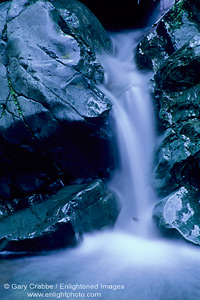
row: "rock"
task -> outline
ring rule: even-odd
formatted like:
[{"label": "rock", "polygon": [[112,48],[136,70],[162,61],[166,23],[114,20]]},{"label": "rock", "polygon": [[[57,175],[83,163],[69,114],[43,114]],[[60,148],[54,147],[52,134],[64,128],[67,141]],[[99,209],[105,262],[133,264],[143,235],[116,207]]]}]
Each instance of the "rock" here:
[{"label": "rock", "polygon": [[44,202],[37,204],[33,204],[28,208],[19,211],[9,216],[1,217],[0,242],[0,251],[29,252],[33,253],[42,251],[55,249],[75,245],[79,240],[83,232],[90,232],[114,225],[119,212],[118,205],[112,193],[107,190],[101,180],[97,180],[89,184],[68,186],[62,189]]},{"label": "rock", "polygon": [[102,52],[102,50],[108,52],[112,49],[111,41],[107,33],[103,28],[101,24],[93,13],[83,4],[79,1],[73,0],[74,1],[68,0],[49,0],[54,6],[58,11],[60,15],[65,21],[65,23],[63,23],[59,16],[55,13],[54,16],[58,22],[60,27],[65,26],[61,29],[70,33],[71,35],[76,37],[77,41],[82,44],[82,48],[84,44],[88,47],[94,52],[92,53],[98,52]]},{"label": "rock", "polygon": [[32,194],[46,188],[61,177],[67,185],[74,180],[103,177],[107,178],[113,166],[113,162],[111,150],[112,131],[110,127],[110,116],[111,104],[98,89],[96,85],[102,82],[104,74],[102,67],[95,54],[106,51],[111,51],[111,43],[107,34],[99,22],[85,6],[74,0],[60,1],[42,1],[15,0],[0,4],[0,48],[4,49],[0,55],[0,158],[1,162],[0,193],[0,199],[11,199]]},{"label": "rock", "polygon": [[200,80],[198,72],[200,67],[200,34],[197,34],[180,48],[167,59],[158,70],[155,75],[156,89],[169,92],[175,92],[187,90],[189,88],[200,83]]},{"label": "rock", "polygon": [[156,23],[154,25],[151,31],[144,38],[138,45],[136,52],[136,61],[139,68],[145,70],[152,70],[156,72],[166,59],[172,54],[179,49],[192,38],[196,35],[200,33],[199,16],[198,14],[199,10],[199,4],[198,0],[194,0],[191,5],[191,0],[180,0]]},{"label": "rock", "polygon": [[181,188],[173,193],[162,200],[155,206],[153,214],[158,226],[160,230],[166,234],[166,229],[177,232],[175,234],[182,236],[186,240],[195,244],[200,245],[200,226],[199,222],[200,212],[199,203],[195,200],[199,198],[199,191],[195,190],[191,190],[185,187],[181,187]]},{"label": "rock", "polygon": [[194,187],[199,188],[199,139],[200,125],[199,121],[200,83],[198,74],[200,59],[200,35],[199,16],[198,12],[199,8],[198,1],[193,1],[192,6],[190,1],[186,0],[181,0],[176,3],[155,25],[151,31],[139,44],[136,50],[136,58],[138,66],[140,69],[153,71],[153,92],[158,112],[158,123],[162,131],[164,131],[159,139],[154,162],[155,186],[160,197],[166,196],[179,187],[190,184]]},{"label": "rock", "polygon": [[200,82],[197,76],[200,62],[200,34],[198,34],[168,58],[157,71],[154,77],[155,82],[154,93],[159,102],[160,107],[159,116],[164,127],[169,129],[165,133],[157,149],[155,164],[155,171],[156,185],[159,195],[166,196],[168,192],[171,192],[182,185],[189,184],[200,189],[199,180],[199,152],[200,146],[199,142],[200,134],[199,109],[200,101]]},{"label": "rock", "polygon": [[[153,169],[154,179],[154,184],[157,194],[161,199],[165,197],[156,208],[156,219],[158,225],[166,228],[174,228],[173,226],[192,242],[197,243],[194,237],[188,238],[200,226],[198,218],[199,210],[198,211],[200,182],[200,124],[199,120],[200,94],[199,66],[200,64],[200,42],[199,1],[180,0],[156,23],[152,29],[139,44],[136,50],[136,59],[138,67],[144,71],[151,71],[153,85],[152,89],[155,100],[155,104],[157,112],[157,118],[158,130],[160,134],[156,149]],[[195,219],[190,217],[190,226],[186,223],[178,221],[175,217],[170,223],[170,212],[173,217],[176,210],[176,198],[180,202],[183,196],[183,202],[181,207],[185,209],[190,206],[193,207]],[[177,208],[177,216],[182,213],[182,208]],[[168,209],[171,204],[173,208],[171,212]],[[168,211],[166,219],[162,215]],[[183,188],[187,190],[186,197]],[[169,219],[170,226],[166,225]],[[176,192],[179,188],[181,192]]]},{"label": "rock", "polygon": [[6,29],[5,31],[6,25],[6,20],[8,9],[10,8],[11,2],[9,1],[8,3],[4,3],[0,4],[0,63],[5,64],[7,63],[6,45],[7,38],[6,33]]},{"label": "rock", "polygon": [[159,102],[160,107],[159,116],[164,127],[169,128],[164,135],[164,137],[158,147],[156,156],[155,169],[156,185],[159,192],[163,196],[172,191],[183,184],[190,184],[200,189],[199,182],[199,171],[195,170],[200,166],[199,155],[199,147],[200,127],[199,116],[200,94],[200,83],[198,75],[197,76],[200,62],[200,34],[198,34],[168,58],[157,71],[154,77],[155,82],[154,93]]},{"label": "rock", "polygon": [[154,93],[157,99],[159,99],[159,116],[162,121],[163,126],[166,128],[174,127],[178,124],[184,121],[187,121],[188,119],[199,118],[199,110],[200,92],[200,88],[199,84],[190,87],[186,89],[177,92],[169,91],[171,92],[162,91],[157,88]]},{"label": "rock", "polygon": [[200,182],[199,178],[200,174],[199,170],[200,166],[200,124],[199,119],[194,118],[182,123],[177,129],[177,131],[170,129],[167,130],[162,138],[162,141],[160,142],[156,151],[154,166],[155,182],[154,182],[157,192],[160,197],[166,196],[173,191],[183,184],[192,186],[199,189],[200,187]]}]

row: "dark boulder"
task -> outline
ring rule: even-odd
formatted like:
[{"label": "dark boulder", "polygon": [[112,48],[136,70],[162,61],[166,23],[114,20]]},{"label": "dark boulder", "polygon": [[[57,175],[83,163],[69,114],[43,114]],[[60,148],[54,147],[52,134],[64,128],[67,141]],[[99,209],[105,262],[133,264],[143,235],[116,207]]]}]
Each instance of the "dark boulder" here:
[{"label": "dark boulder", "polygon": [[200,83],[199,71],[200,67],[200,34],[197,34],[180,48],[180,49],[176,51],[168,58],[166,60],[161,66],[156,73],[155,78],[156,84],[158,85],[155,87],[159,90],[165,91],[169,93],[171,92],[182,91],[186,90],[191,87]]},{"label": "dark boulder", "polygon": [[200,99],[200,84],[198,73],[200,62],[200,44],[199,46],[200,35],[195,35],[193,38],[168,58],[157,71],[154,78],[155,82],[154,93],[159,102],[160,107],[159,114],[161,120],[164,127],[169,128],[164,135],[164,137],[159,145],[157,150],[155,171],[158,184],[157,187],[161,192],[171,192],[175,188],[181,185],[188,183],[200,189],[199,180],[199,167],[200,163],[199,158],[199,152],[200,146],[199,142],[200,134],[199,109]]},{"label": "dark boulder", "polygon": [[109,114],[111,107],[110,103],[96,86],[102,82],[104,74],[102,66],[96,57],[96,52],[111,51],[111,43],[107,34],[99,22],[85,6],[75,0],[39,1],[14,0],[0,4],[0,77],[1,82],[0,93],[0,199],[7,199],[29,195],[47,187],[61,177],[67,185],[73,180],[87,178],[108,177],[113,164],[110,142],[112,138],[112,132],[110,128]]},{"label": "dark boulder", "polygon": [[157,99],[159,99],[160,105],[159,115],[164,127],[169,128],[165,133],[158,147],[157,151],[155,167],[156,181],[156,185],[161,195],[165,195],[181,185],[188,183],[200,189],[199,180],[199,172],[200,126],[199,118],[200,114],[199,110],[200,98],[200,82],[198,74],[200,63],[200,34],[198,34],[168,58],[157,71],[155,75],[155,84],[154,93]]},{"label": "dark boulder", "polygon": [[31,253],[71,246],[76,245],[83,233],[90,232],[114,225],[119,212],[118,205],[112,193],[107,190],[101,180],[97,180],[89,184],[68,186],[62,189],[56,194],[50,197],[44,202],[37,204],[33,204],[28,208],[19,211],[9,216],[0,216],[1,227],[0,228],[0,251],[28,252]]},{"label": "dark boulder", "polygon": [[162,197],[167,195],[179,187],[183,185],[187,185],[192,186],[199,189],[200,187],[199,182],[200,184],[200,151],[199,153],[200,145],[200,124],[199,119],[195,118],[184,122],[179,126],[176,130],[170,129],[166,131],[158,145],[155,157],[154,166],[155,181],[154,184],[157,190],[158,195]]},{"label": "dark boulder", "polygon": [[[200,40],[199,9],[199,1],[180,0],[158,21],[147,35],[139,44],[136,50],[136,59],[138,67],[144,71],[151,71],[153,76],[153,93],[157,110],[158,130],[160,134],[156,148],[154,164],[154,181],[156,190],[159,197],[166,197],[156,208],[156,219],[159,226],[167,228],[174,228],[184,236],[184,226],[188,227],[188,224],[182,223],[180,231],[179,225],[173,227],[171,223],[169,227],[163,220],[163,216],[166,206],[162,207],[162,204],[172,203],[169,199],[173,199],[173,203],[175,198],[171,197],[171,193],[176,193],[175,191],[183,188],[187,190],[187,197],[184,196],[184,200],[183,211],[188,206],[194,207],[195,220],[190,217],[190,232],[195,226],[200,226],[198,204],[199,204],[200,174],[200,123],[199,119],[200,95],[200,81],[199,77],[200,57]],[[193,202],[191,205],[191,198]]]},{"label": "dark boulder", "polygon": [[153,26],[153,27],[147,35],[142,40],[138,45],[136,53],[136,61],[139,68],[145,70],[152,70],[156,72],[166,59],[172,54],[179,49],[192,38],[196,35],[200,33],[199,12],[199,1],[197,0],[192,1],[188,0],[180,0],[157,22]]}]

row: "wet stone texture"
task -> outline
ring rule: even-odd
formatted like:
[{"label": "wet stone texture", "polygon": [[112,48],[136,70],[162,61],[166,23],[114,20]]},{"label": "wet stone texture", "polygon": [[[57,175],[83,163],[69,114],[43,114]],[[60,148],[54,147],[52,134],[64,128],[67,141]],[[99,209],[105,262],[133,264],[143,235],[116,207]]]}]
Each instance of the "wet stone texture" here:
[{"label": "wet stone texture", "polygon": [[103,182],[97,178],[108,179],[114,164],[111,146],[113,138],[110,116],[111,106],[110,102],[98,88],[98,84],[102,83],[104,76],[104,71],[96,54],[112,52],[112,46],[108,34],[94,15],[82,4],[74,0],[33,0],[14,0],[0,4],[0,186],[0,251],[20,251],[31,252],[58,248],[75,244],[83,232],[89,232],[113,225],[118,213],[118,207],[113,195],[105,188]]},{"label": "wet stone texture", "polygon": [[33,253],[42,251],[49,250],[76,245],[80,239],[83,233],[90,232],[112,226],[115,222],[119,212],[119,207],[112,193],[107,190],[101,180],[97,180],[89,184],[67,186],[54,195],[50,197],[44,202],[36,204],[33,203],[29,208],[23,209],[11,215],[5,216],[0,216],[0,222],[1,226],[0,233],[0,252],[5,251]]},{"label": "wet stone texture", "polygon": [[63,176],[67,183],[80,178],[87,178],[108,177],[113,164],[110,147],[110,142],[112,135],[109,123],[111,104],[97,88],[98,84],[102,82],[104,74],[103,69],[95,54],[106,51],[111,51],[111,43],[107,34],[99,22],[90,11],[76,1],[36,1],[14,0],[0,4],[0,78],[1,82],[0,93],[0,199],[7,199],[27,195],[44,188],[59,178]]},{"label": "wet stone texture", "polygon": [[[200,225],[199,203],[200,173],[200,123],[199,119],[200,105],[200,79],[199,75],[200,59],[200,13],[199,1],[180,0],[154,25],[152,29],[139,44],[136,50],[135,55],[138,68],[144,71],[151,71],[153,75],[152,81],[153,85],[153,92],[157,114],[157,122],[160,135],[157,144],[154,162],[154,185],[158,195],[169,206],[177,212],[177,216],[170,226],[176,228],[184,237],[189,236],[193,229],[196,233],[196,237],[186,238],[192,242],[197,243],[199,233],[197,229]],[[176,202],[170,193],[179,193],[180,189],[185,191],[186,190],[188,194],[192,193],[193,197],[185,196],[181,211],[189,207],[194,207],[194,216],[189,218],[190,226],[179,219],[179,212]],[[162,205],[158,205],[156,209],[157,220],[161,217],[162,221],[156,223],[162,228],[168,228],[167,222],[163,216],[164,210],[166,212],[166,206],[160,215],[158,212]],[[188,233],[186,234],[183,227],[187,228]]]},{"label": "wet stone texture", "polygon": [[172,231],[175,230],[179,232],[184,239],[195,244],[200,245],[200,226],[199,222],[200,208],[199,202],[197,202],[197,199],[200,199],[200,193],[196,190],[188,190],[184,187],[181,188],[167,197],[162,200],[156,205],[154,209],[153,216],[158,226],[159,227],[168,229]]}]

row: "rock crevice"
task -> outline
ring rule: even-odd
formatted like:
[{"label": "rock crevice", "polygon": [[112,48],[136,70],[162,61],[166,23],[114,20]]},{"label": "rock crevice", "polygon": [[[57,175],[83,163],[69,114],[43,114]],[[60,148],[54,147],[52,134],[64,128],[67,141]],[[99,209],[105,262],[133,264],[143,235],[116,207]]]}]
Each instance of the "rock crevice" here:
[{"label": "rock crevice", "polygon": [[[195,228],[199,227],[199,214],[200,164],[200,85],[199,71],[200,63],[200,42],[199,1],[180,0],[163,16],[155,26],[139,44],[136,51],[136,59],[138,67],[144,71],[149,69],[153,74],[153,91],[157,112],[158,125],[160,132],[160,136],[157,144],[154,163],[154,183],[157,193],[160,198],[164,197],[156,207],[155,212],[155,218],[159,227],[163,230],[169,228],[176,230],[187,240],[199,245],[199,235],[196,230],[196,236],[192,233]],[[178,215],[188,207],[194,207],[192,216],[188,218],[189,222],[183,222]],[[188,192],[184,195],[184,203],[179,211],[177,207],[178,203],[182,202],[182,195],[178,192],[183,190]],[[169,206],[170,204],[170,212],[174,211],[176,223],[170,219]]]}]

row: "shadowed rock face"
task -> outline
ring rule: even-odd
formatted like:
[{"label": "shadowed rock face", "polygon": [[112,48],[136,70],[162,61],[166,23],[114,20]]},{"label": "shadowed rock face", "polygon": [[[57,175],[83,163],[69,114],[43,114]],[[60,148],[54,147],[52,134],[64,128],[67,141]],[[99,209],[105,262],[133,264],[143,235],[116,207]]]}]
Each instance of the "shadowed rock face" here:
[{"label": "shadowed rock face", "polygon": [[[198,207],[199,203],[200,175],[200,123],[199,119],[200,95],[200,80],[199,76],[200,58],[200,44],[199,1],[179,0],[164,16],[154,27],[155,27],[140,43],[137,48],[136,55],[136,60],[139,68],[143,70],[150,70],[154,74],[153,83],[153,91],[158,114],[158,122],[161,135],[156,150],[154,165],[155,187],[160,197],[166,197],[161,204],[157,206],[156,210],[157,222],[161,228],[175,228],[186,238],[191,241],[199,244],[199,235],[197,228],[199,228],[199,211]],[[187,196],[184,196],[183,212],[189,207],[195,207],[194,212],[194,217],[189,219],[190,224],[182,222],[179,217],[180,213],[176,208],[176,197],[167,196],[180,188],[187,191]],[[175,215],[176,224],[167,225],[167,221],[163,221],[163,215],[166,210],[166,203],[170,203]],[[191,233],[195,230],[196,237]]]},{"label": "shadowed rock face", "polygon": [[45,188],[60,177],[68,183],[79,178],[88,178],[107,177],[113,165],[110,144],[112,137],[109,122],[110,103],[96,87],[103,79],[103,69],[96,57],[96,52],[111,51],[111,44],[109,38],[99,22],[91,12],[83,5],[76,1],[39,1],[14,0],[0,4],[0,113],[0,199],[10,199],[31,194]]},{"label": "shadowed rock face", "polygon": [[[118,205],[112,193],[107,190],[100,179],[91,181],[96,178],[107,178],[113,165],[110,143],[112,139],[112,132],[110,128],[110,116],[111,104],[97,88],[98,84],[102,83],[104,75],[103,69],[96,56],[97,53],[110,52],[112,48],[108,35],[93,14],[83,5],[76,1],[69,0],[45,1],[14,0],[10,2],[4,2],[0,6],[0,151],[0,251],[25,252],[30,253],[76,245],[83,233],[92,231],[111,226],[115,223],[119,210]],[[87,182],[87,184],[77,184],[69,185],[73,182]]]},{"label": "shadowed rock face", "polygon": [[0,251],[26,252],[31,253],[47,250],[76,245],[83,233],[101,229],[110,226],[114,224],[118,215],[119,209],[114,197],[104,186],[101,180],[97,180],[89,184],[68,186],[62,189],[56,194],[48,198],[45,202],[33,204],[28,208],[18,211],[14,215],[6,216],[0,218],[1,225],[0,236]]}]

